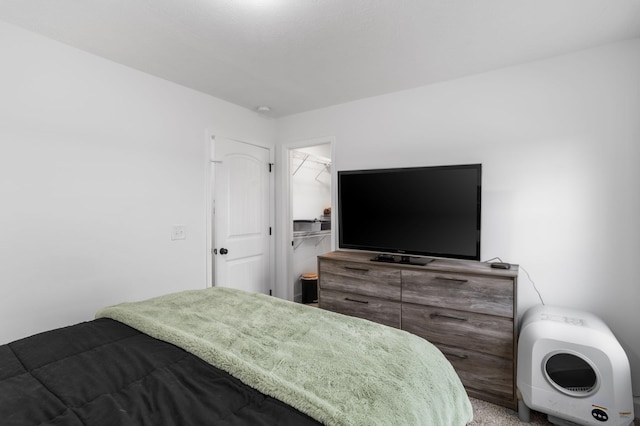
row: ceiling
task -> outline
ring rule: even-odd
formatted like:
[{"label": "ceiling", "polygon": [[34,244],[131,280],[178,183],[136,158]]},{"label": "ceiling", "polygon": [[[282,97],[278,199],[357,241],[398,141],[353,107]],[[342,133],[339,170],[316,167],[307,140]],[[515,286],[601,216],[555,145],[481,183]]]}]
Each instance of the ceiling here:
[{"label": "ceiling", "polygon": [[0,19],[94,54],[254,110],[258,105],[271,107],[270,117],[279,117],[373,96],[412,88],[640,36],[640,0],[55,0],[0,0]]}]

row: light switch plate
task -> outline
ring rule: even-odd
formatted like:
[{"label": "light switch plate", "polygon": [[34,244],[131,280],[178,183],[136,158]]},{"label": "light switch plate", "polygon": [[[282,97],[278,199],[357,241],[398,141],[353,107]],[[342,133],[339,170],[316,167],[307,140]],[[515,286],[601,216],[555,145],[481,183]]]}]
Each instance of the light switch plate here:
[{"label": "light switch plate", "polygon": [[173,225],[171,233],[171,240],[185,240],[186,238],[186,226],[184,225]]}]

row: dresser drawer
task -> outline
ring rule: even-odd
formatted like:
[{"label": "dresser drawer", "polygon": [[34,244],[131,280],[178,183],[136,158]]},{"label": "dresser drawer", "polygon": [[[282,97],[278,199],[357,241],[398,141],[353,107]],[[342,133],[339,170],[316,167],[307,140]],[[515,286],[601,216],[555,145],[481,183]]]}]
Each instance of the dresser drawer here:
[{"label": "dresser drawer", "polygon": [[425,266],[371,262],[372,252],[336,251],[318,257],[318,280],[319,304],[321,308],[399,328],[427,339],[442,351],[456,370],[470,396],[517,410],[516,386],[517,316],[515,303],[516,299],[518,266],[514,265],[510,270],[492,269],[489,264],[476,261],[437,259]]},{"label": "dresser drawer", "polygon": [[511,359],[514,355],[514,329],[513,320],[508,318],[436,307],[402,303],[402,328],[407,331],[420,336],[435,344],[443,344],[454,347],[458,347],[495,356]]},{"label": "dresser drawer", "polygon": [[400,328],[401,314],[401,306],[400,302],[385,300],[373,297],[331,290],[324,290],[320,293],[319,304],[320,308],[347,315],[358,317],[397,328]]},{"label": "dresser drawer", "polygon": [[402,301],[410,303],[444,307],[457,310],[474,312],[513,318],[514,310],[514,295],[513,280],[508,278],[490,277],[486,276],[433,272],[410,271],[404,270],[402,274]]},{"label": "dresser drawer", "polygon": [[320,291],[330,290],[334,290],[363,295],[373,296],[382,299],[400,301],[401,297],[401,272],[400,270],[381,267],[364,263],[333,261],[321,261],[319,263],[319,275],[320,279],[319,283]]},{"label": "dresser drawer", "polygon": [[501,405],[517,410],[517,401],[515,397],[515,389],[514,366],[512,360],[492,356],[464,349],[436,344],[453,366],[470,396]]}]

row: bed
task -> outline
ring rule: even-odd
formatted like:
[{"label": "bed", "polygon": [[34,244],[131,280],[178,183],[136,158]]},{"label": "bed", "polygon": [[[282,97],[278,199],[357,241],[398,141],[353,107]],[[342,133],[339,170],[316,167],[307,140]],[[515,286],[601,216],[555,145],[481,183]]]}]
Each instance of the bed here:
[{"label": "bed", "polygon": [[0,346],[0,424],[5,425],[415,425],[464,425],[472,420],[471,404],[455,370],[434,345],[418,337],[397,329],[260,294],[216,287],[207,289],[181,292],[142,301],[111,306],[99,311],[94,320],[36,335]]}]

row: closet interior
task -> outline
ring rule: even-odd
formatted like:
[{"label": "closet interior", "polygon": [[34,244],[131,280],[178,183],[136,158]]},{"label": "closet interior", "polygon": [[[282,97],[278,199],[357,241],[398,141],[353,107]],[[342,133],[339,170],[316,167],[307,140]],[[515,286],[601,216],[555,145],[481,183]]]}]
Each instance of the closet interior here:
[{"label": "closet interior", "polygon": [[291,202],[293,225],[293,229],[291,269],[294,289],[294,301],[309,304],[317,303],[317,256],[331,251],[331,186],[332,182],[331,163],[331,146],[329,143],[290,150],[291,192]]}]

